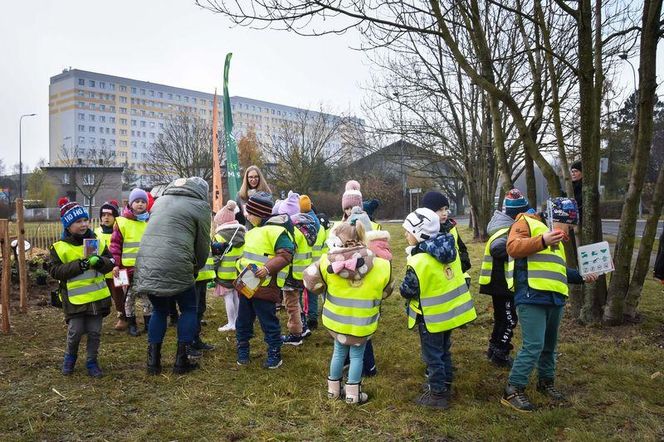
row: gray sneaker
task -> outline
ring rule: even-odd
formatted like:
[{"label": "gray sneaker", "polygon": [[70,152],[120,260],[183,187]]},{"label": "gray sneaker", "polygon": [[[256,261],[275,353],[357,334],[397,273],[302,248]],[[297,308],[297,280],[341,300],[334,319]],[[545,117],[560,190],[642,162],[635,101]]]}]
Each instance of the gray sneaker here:
[{"label": "gray sneaker", "polygon": [[535,406],[530,401],[526,395],[523,387],[519,387],[508,384],[501,399],[501,404],[512,408],[521,412],[531,412],[535,410]]},{"label": "gray sneaker", "polygon": [[436,393],[433,392],[429,389],[422,394],[415,402],[419,405],[424,406],[440,409],[445,409],[449,408],[449,392],[447,391]]},{"label": "gray sneaker", "polygon": [[553,380],[545,379],[539,379],[537,386],[537,391],[538,391],[549,398],[555,402],[562,403],[567,402],[566,398],[560,391],[555,388]]}]

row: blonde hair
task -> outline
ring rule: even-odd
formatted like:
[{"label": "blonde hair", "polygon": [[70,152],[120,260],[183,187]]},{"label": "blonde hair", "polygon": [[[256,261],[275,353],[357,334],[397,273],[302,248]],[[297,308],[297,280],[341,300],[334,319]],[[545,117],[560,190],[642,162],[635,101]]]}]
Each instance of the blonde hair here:
[{"label": "blonde hair", "polygon": [[249,197],[248,193],[249,189],[248,178],[248,173],[253,170],[259,175],[259,186],[254,190],[258,191],[262,191],[271,194],[271,190],[264,177],[260,169],[254,165],[250,165],[245,171],[242,182],[242,185],[238,193],[241,199],[246,202]]}]

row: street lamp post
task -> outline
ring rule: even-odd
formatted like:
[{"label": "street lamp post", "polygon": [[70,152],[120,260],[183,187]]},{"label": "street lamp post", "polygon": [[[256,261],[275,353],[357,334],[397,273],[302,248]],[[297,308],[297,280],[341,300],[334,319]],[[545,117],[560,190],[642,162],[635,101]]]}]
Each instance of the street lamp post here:
[{"label": "street lamp post", "polygon": [[19,196],[22,200],[23,195],[22,194],[22,118],[27,117],[36,116],[35,112],[30,114],[24,114],[20,116],[19,121]]},{"label": "street lamp post", "polygon": [[[636,120],[638,109],[638,95],[636,75],[634,66],[628,58],[628,54],[626,52],[619,55],[619,58],[627,62],[630,66],[632,70],[633,76],[633,82],[635,102],[635,112],[634,117]],[[640,195],[639,204],[639,208],[638,215],[640,219],[642,216],[642,198]]]}]

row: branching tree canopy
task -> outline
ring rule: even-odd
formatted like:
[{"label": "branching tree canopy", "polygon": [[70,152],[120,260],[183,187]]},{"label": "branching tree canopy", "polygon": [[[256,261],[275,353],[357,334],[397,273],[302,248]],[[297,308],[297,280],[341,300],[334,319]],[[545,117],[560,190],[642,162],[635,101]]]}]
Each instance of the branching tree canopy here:
[{"label": "branching tree canopy", "polygon": [[170,118],[158,138],[148,149],[148,157],[146,163],[145,174],[150,176],[153,184],[165,184],[178,177],[198,176],[210,182],[212,177],[212,132],[210,124],[205,120],[191,113],[179,113]]},{"label": "branching tree canopy", "polygon": [[246,170],[246,168],[252,165],[258,166],[259,168],[263,168],[264,162],[263,154],[260,149],[260,147],[254,127],[250,126],[245,135],[241,137],[238,143],[238,159],[242,170]]},{"label": "branching tree canopy", "polygon": [[301,193],[307,193],[314,189],[320,170],[329,167],[331,163],[342,164],[350,154],[343,137],[345,132],[352,133],[348,128],[358,123],[351,118],[332,115],[321,108],[319,112],[305,111],[299,112],[293,120],[287,121],[279,128],[265,141],[261,143],[261,148],[265,156],[265,162],[275,164],[267,169],[271,184],[275,183],[278,189],[287,190],[291,189]]},{"label": "branching tree canopy", "polygon": [[75,187],[88,201],[88,212],[92,213],[92,203],[95,196],[103,185],[108,175],[107,168],[115,165],[115,153],[104,148],[81,149],[77,146],[67,147],[63,145],[60,150],[58,161],[62,165],[69,168],[71,174],[70,181]]}]

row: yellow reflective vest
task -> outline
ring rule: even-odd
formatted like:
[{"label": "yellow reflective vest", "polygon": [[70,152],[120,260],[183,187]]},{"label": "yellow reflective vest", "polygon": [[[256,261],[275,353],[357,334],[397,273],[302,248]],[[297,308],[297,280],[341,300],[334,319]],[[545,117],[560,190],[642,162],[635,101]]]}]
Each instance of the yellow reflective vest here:
[{"label": "yellow reflective vest", "polygon": [[[457,229],[455,225],[450,231],[449,233],[454,237],[454,241],[456,252],[456,259],[459,263],[460,265],[460,254],[458,244],[458,239],[459,237]],[[470,279],[470,274],[467,272],[463,272],[463,277],[467,279]]]},{"label": "yellow reflective vest", "polygon": [[[479,284],[482,285],[487,285],[491,283],[493,264],[493,258],[490,253],[490,249],[492,242],[501,237],[507,235],[510,227],[505,227],[495,232],[488,240],[485,247],[484,255],[480,271]],[[513,291],[514,287],[514,281],[513,277],[514,267],[514,260],[508,256],[508,258],[504,264],[504,274],[508,289]]]},{"label": "yellow reflective vest", "polygon": [[211,249],[210,250],[207,260],[206,258],[205,267],[201,268],[195,280],[197,282],[202,281],[206,281],[211,280],[215,278],[215,264]]},{"label": "yellow reflective vest", "polygon": [[[88,269],[79,275],[66,281],[67,295],[70,303],[76,305],[81,305],[101,300],[110,296],[110,292],[105,281],[104,275],[93,269]],[[84,259],[84,254],[83,245],[75,246],[64,241],[57,241],[52,245],[62,263],[69,263],[80,259]]]},{"label": "yellow reflective vest", "polygon": [[434,333],[451,330],[474,320],[477,316],[472,298],[466,284],[458,259],[449,264],[443,264],[428,253],[419,253],[407,257],[407,265],[413,269],[418,278],[420,291],[419,299],[411,299],[407,305],[408,323],[408,328],[412,328],[416,325],[417,314],[421,315],[428,331]]},{"label": "yellow reflective vest", "polygon": [[[112,233],[104,233],[101,226],[99,226],[94,230],[95,234],[99,240],[99,253],[102,254],[105,248],[110,248],[110,242]],[[113,275],[112,271],[105,275],[105,279],[113,279]]]},{"label": "yellow reflective vest", "polygon": [[[280,235],[287,232],[283,226],[273,225],[266,225],[259,227],[254,227],[245,234],[245,243],[242,256],[238,261],[238,270],[242,270],[252,263],[260,267],[264,266],[267,262],[275,256],[275,245]],[[278,272],[277,279],[277,287],[283,287],[290,269],[290,264]],[[261,286],[267,286],[271,280],[271,275],[267,275]]]},{"label": "yellow reflective vest", "polygon": [[[567,283],[567,275],[566,258],[563,246],[560,243],[557,248],[553,249],[550,246],[526,258],[528,277],[528,284],[531,288],[539,290],[555,292],[568,297],[569,291]],[[530,229],[531,238],[545,233],[550,229],[542,222],[529,216],[524,216]]]},{"label": "yellow reflective vest", "polygon": [[328,255],[324,254],[320,260],[320,271],[322,278],[327,286],[326,294],[322,314],[322,324],[328,329],[334,332],[346,335],[360,337],[368,337],[376,331],[380,314],[380,306],[383,292],[389,283],[391,276],[391,266],[388,260],[380,258],[374,258],[373,267],[360,281],[355,282],[341,277],[333,273],[329,273],[327,269],[329,264]]},{"label": "yellow reflective vest", "polygon": [[[237,263],[243,253],[244,245],[232,247],[223,255],[218,259],[216,276],[219,280],[228,281],[233,281],[238,277]],[[224,242],[224,238],[220,235],[215,235],[215,240],[218,242]]]},{"label": "yellow reflective vest", "polygon": [[117,225],[123,237],[122,254],[121,263],[123,267],[134,267],[140,246],[140,242],[148,222],[132,220],[121,216],[116,218]]},{"label": "yellow reflective vest", "polygon": [[380,224],[373,221],[370,221],[371,226],[373,231],[382,230],[382,226]]},{"label": "yellow reflective vest", "polygon": [[325,248],[326,232],[322,225],[320,225],[318,231],[316,241],[312,248],[312,262],[317,262],[320,258],[324,252],[323,251],[324,246]]},{"label": "yellow reflective vest", "polygon": [[292,263],[292,275],[295,280],[302,281],[304,271],[312,262],[312,247],[308,244],[305,236],[296,226],[294,229],[294,242],[296,247],[295,250]]}]

